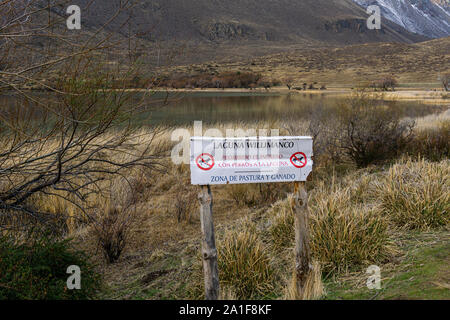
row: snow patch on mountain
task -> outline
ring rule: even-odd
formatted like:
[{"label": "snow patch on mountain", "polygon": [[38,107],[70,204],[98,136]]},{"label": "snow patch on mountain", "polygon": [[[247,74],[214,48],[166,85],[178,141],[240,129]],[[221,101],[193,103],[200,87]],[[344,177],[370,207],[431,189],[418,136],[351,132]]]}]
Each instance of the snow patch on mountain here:
[{"label": "snow patch on mountain", "polygon": [[352,0],[366,9],[369,5],[376,5],[380,6],[383,17],[394,22],[410,31],[430,37],[437,38],[450,36],[450,7],[449,0]]}]

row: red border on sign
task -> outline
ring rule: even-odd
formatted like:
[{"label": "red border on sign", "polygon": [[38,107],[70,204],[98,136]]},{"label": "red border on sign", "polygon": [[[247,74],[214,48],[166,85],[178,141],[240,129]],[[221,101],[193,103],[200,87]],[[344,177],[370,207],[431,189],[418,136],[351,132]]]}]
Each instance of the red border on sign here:
[{"label": "red border on sign", "polygon": [[[296,152],[298,153],[293,154],[290,159],[291,163],[297,168],[302,168],[306,166],[307,164],[307,159],[306,155],[302,152]],[[298,159],[297,155],[303,155],[301,156],[305,159],[304,161],[304,165],[303,162],[299,159]],[[298,161],[302,163],[300,166],[293,162],[294,158]]]},{"label": "red border on sign", "polygon": [[[200,155],[196,158],[196,163],[199,168],[200,169],[205,171],[209,171],[210,170],[214,167],[215,163],[214,157],[210,154],[206,153],[204,153]],[[210,165],[202,158],[205,156],[207,156],[211,158],[212,162],[212,164]],[[199,161],[200,163],[200,160],[207,165],[208,165],[208,168],[204,168],[200,166]]]}]

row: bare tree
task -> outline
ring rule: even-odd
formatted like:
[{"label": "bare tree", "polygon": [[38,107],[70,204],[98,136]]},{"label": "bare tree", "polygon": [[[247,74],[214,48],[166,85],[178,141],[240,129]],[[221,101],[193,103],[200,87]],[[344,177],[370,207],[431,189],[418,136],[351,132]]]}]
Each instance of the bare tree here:
[{"label": "bare tree", "polygon": [[450,91],[450,73],[448,73],[441,76],[441,81],[445,91]]},{"label": "bare tree", "polygon": [[291,90],[292,86],[293,86],[294,80],[292,77],[288,77],[285,81],[286,85],[288,88],[288,90]]},{"label": "bare tree", "polygon": [[375,81],[369,86],[372,87],[376,92],[379,88],[382,91],[387,91],[392,90],[390,91],[395,91],[395,87],[398,85],[398,81],[393,77],[387,77],[380,80]]},{"label": "bare tree", "polygon": [[[50,221],[51,215],[32,204],[33,197],[40,195],[60,197],[74,205],[89,219],[90,200],[91,194],[102,194],[104,187],[103,182],[118,175],[126,175],[126,171],[137,166],[155,168],[164,152],[163,148],[154,144],[158,131],[146,130],[145,139],[132,122],[141,110],[145,96],[137,101],[134,96],[125,90],[128,79],[139,71],[135,61],[112,63],[109,59],[109,52],[122,50],[121,43],[125,38],[106,31],[107,27],[118,15],[132,7],[132,1],[119,1],[117,8],[105,25],[87,31],[71,33],[66,28],[64,11],[68,1],[7,0],[0,3],[0,92],[4,97],[8,94],[10,103],[0,109],[0,227],[6,227],[14,220],[20,226]],[[46,94],[29,91],[32,87],[46,90]],[[113,69],[111,65],[120,66]]]},{"label": "bare tree", "polygon": [[372,96],[363,91],[355,93],[350,97],[341,103],[337,121],[335,139],[335,146],[342,151],[359,167],[365,167],[375,162],[393,158],[399,154],[403,148],[405,148],[412,137],[413,129],[415,125],[414,121],[403,120],[400,113],[394,110],[385,108],[384,104],[380,104],[380,97]]}]

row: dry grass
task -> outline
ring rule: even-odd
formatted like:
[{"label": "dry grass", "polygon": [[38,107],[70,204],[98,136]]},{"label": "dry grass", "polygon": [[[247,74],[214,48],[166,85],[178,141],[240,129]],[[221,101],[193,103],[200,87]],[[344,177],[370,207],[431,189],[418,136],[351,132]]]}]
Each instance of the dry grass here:
[{"label": "dry grass", "polygon": [[173,211],[179,223],[181,222],[192,223],[192,218],[195,217],[198,212],[198,189],[194,186],[191,185],[189,179],[187,175],[189,170],[186,165],[183,164],[175,167],[175,172],[178,174],[178,178],[176,182],[172,184],[164,187],[172,188],[174,190],[175,196],[173,200]]},{"label": "dry grass", "polygon": [[226,61],[210,68],[205,64],[178,66],[172,68],[179,72],[193,73],[194,69],[206,70],[213,72],[222,72],[232,70],[243,70],[278,79],[293,78],[293,86],[301,86],[303,82],[311,83],[316,81],[320,84],[352,86],[359,82],[367,82],[394,75],[398,78],[401,83],[407,83],[416,84],[426,82],[442,90],[442,85],[436,81],[437,73],[448,73],[448,64],[442,63],[449,60],[449,37],[418,43],[413,45],[396,43],[375,43],[354,45],[337,48],[309,49],[294,49],[287,52],[256,56],[252,58],[239,61]]},{"label": "dry grass", "polygon": [[[323,271],[327,273],[340,273],[352,270],[355,266],[386,262],[397,252],[390,232],[393,228],[427,230],[449,226],[450,201],[449,162],[432,163],[424,160],[418,161],[406,160],[394,165],[385,173],[372,173],[368,170],[360,170],[337,182],[333,181],[319,183],[310,194],[310,206],[312,249],[314,257],[320,261]],[[292,247],[294,239],[293,222],[295,218],[287,200],[276,205],[269,213],[271,222],[270,233],[274,246],[280,249]]]},{"label": "dry grass", "polygon": [[450,109],[438,114],[433,114],[422,117],[415,119],[416,123],[416,130],[420,132],[420,131],[429,130],[434,130],[438,128],[444,124],[450,121]]},{"label": "dry grass", "polygon": [[[387,260],[393,255],[394,249],[389,238],[387,221],[381,217],[376,207],[365,207],[356,203],[352,196],[352,190],[349,186],[335,185],[330,187],[322,184],[313,190],[310,196],[311,244],[313,257],[320,262],[323,273],[338,273],[345,272],[358,266]],[[271,226],[270,230],[273,243],[277,247],[294,247],[293,213],[287,200],[271,212]]]},{"label": "dry grass", "polygon": [[[336,276],[360,269],[374,263],[381,264],[390,259],[397,251],[394,245],[395,235],[389,231],[396,224],[383,213],[385,206],[381,204],[377,183],[381,186],[402,176],[406,182],[413,183],[412,176],[396,169],[386,172],[369,169],[355,171],[346,177],[316,184],[310,194],[310,208],[313,257],[317,262],[308,287],[306,299],[316,299],[323,295],[322,276],[330,273]],[[294,247],[293,216],[288,199],[277,201],[271,209],[262,208],[256,211],[252,209],[243,210],[242,206],[234,203],[223,188],[213,188],[215,199],[215,216],[219,253],[219,267],[222,299],[233,299],[278,298],[295,299],[292,289],[292,274],[294,258],[292,247]],[[151,234],[130,244],[128,254],[135,252],[151,265],[159,265],[171,257],[180,256],[182,261],[180,272],[162,277],[152,288],[162,288],[165,297],[175,295],[179,298],[202,298],[203,286],[202,269],[198,252],[199,222],[195,218],[192,224],[178,224],[170,208],[171,200],[177,194],[175,188],[168,186],[168,190],[156,192],[160,187],[156,184],[150,186],[149,192],[154,194],[150,203],[154,205],[143,209],[145,213],[135,225],[133,233]],[[420,163],[410,161],[409,171],[415,172],[419,166],[425,171],[435,172],[432,180],[442,182],[449,172],[433,167],[448,168],[448,161],[435,164],[424,161]],[[188,177],[188,171],[174,165],[163,178],[156,175],[153,179],[161,183],[166,179]],[[186,246],[186,241],[196,243],[194,251],[186,253],[179,251]],[[124,262],[116,267],[123,273],[129,272],[129,262]],[[165,283],[176,279],[178,286],[166,287]],[[417,193],[413,195],[421,200],[424,195]],[[137,251],[146,247],[149,251]],[[399,163],[400,168],[406,164]]]},{"label": "dry grass", "polygon": [[[371,169],[359,170],[347,176],[316,183],[310,194],[310,207],[313,256],[315,260],[315,267],[308,284],[306,299],[317,299],[323,295],[322,276],[328,274],[339,275],[375,263],[382,263],[389,260],[396,252],[390,228],[398,226],[396,221],[407,221],[411,225],[410,219],[405,215],[399,220],[390,219],[387,209],[394,210],[389,201],[400,203],[397,197],[404,196],[408,204],[437,203],[446,204],[443,223],[448,225],[448,161],[437,164],[410,161],[396,165],[386,173],[375,172]],[[292,284],[293,257],[292,249],[294,245],[293,216],[288,199],[280,200],[271,208],[258,211],[248,207],[253,205],[253,199],[262,198],[257,186],[245,186],[214,187],[215,205],[215,218],[218,230],[219,265],[222,291],[221,298],[234,299],[275,298],[297,299]],[[156,173],[129,172],[127,184],[137,198],[138,220],[133,221],[130,239],[124,256],[141,256],[152,265],[162,263],[167,257],[167,250],[177,252],[183,239],[198,239],[200,226],[197,216],[192,219],[190,224],[178,224],[174,206],[180,193],[180,184],[189,185],[189,171],[186,165],[169,165],[164,174]],[[179,298],[201,298],[203,285],[201,264],[192,265],[188,262],[184,267],[189,269],[177,275],[182,283],[188,284]],[[393,198],[383,199],[380,195],[385,188],[402,190],[396,194],[389,192]],[[66,209],[56,202],[48,201],[47,205],[54,206],[55,212]],[[162,143],[171,144],[169,135],[160,137]],[[116,198],[122,198],[119,186],[114,186]],[[119,269],[126,273],[129,267],[120,265]],[[416,205],[411,213],[415,215],[420,211]],[[92,202],[100,202],[100,198],[92,198]],[[436,211],[430,211],[434,221]],[[250,212],[249,218],[239,219]],[[401,179],[402,186],[394,185]],[[200,260],[199,256],[192,261]]]},{"label": "dry grass", "polygon": [[243,185],[233,185],[227,186],[227,193],[230,198],[230,199],[234,200],[237,206],[250,206],[255,203],[255,195],[252,191],[251,188],[247,185],[241,184]]},{"label": "dry grass", "polygon": [[221,283],[232,290],[237,299],[242,299],[263,298],[270,295],[273,291],[274,273],[273,266],[266,247],[261,241],[253,230],[244,227],[242,230],[231,230],[226,233],[223,239],[218,245],[219,266]]},{"label": "dry grass", "polygon": [[[409,160],[397,163],[385,173],[375,169],[358,170],[344,177],[314,182],[310,194],[310,208],[313,258],[317,261],[307,289],[309,293],[303,298],[316,299],[323,294],[322,276],[328,274],[339,275],[373,263],[383,263],[395,254],[394,237],[390,229],[429,229],[449,226],[449,160],[436,163]],[[289,186],[276,185],[277,190],[246,186],[213,187],[215,223],[217,227],[222,298],[237,299],[270,298],[297,298],[293,292],[291,283],[294,257],[292,251],[294,245],[293,216],[288,199],[284,199],[283,192],[288,190]],[[195,255],[196,246],[188,253],[181,252],[187,241],[198,244],[200,225],[194,209],[189,210],[191,224],[177,224],[176,199],[189,186],[189,171],[186,165],[177,166],[170,163],[163,172],[132,170],[124,173],[126,181],[118,179],[109,194],[93,194],[88,202],[94,207],[108,204],[115,212],[124,206],[113,199],[132,199],[136,206],[136,215],[130,226],[130,238],[117,265],[103,266],[110,283],[128,283],[141,269],[134,269],[133,264],[144,264],[143,271],[150,266],[159,265],[170,257],[183,256],[182,272],[175,274],[181,285],[186,285],[182,293],[177,292],[179,298],[200,298],[203,284],[201,269],[200,258]],[[35,205],[49,212],[70,217],[79,215],[75,208],[55,196],[41,196],[34,199]],[[79,229],[86,229],[86,224],[65,222],[70,235],[83,234],[83,245],[94,253],[92,234],[80,233]],[[418,127],[427,130],[442,122],[439,117],[422,118]],[[170,135],[167,131],[155,140],[165,148],[175,145],[170,140]],[[270,199],[258,210],[253,209],[254,201],[277,193],[276,199]],[[244,128],[269,128],[284,127],[278,124],[244,124]],[[136,144],[148,142],[144,128],[136,137]],[[167,275],[158,285],[166,291],[174,292],[164,283],[172,279]],[[225,124],[219,127],[223,133],[228,128],[237,128],[242,124]],[[106,184],[101,187],[109,191],[110,185]],[[195,196],[195,188],[190,191]],[[106,213],[110,211],[106,209],[100,212]]]},{"label": "dry grass", "polygon": [[377,198],[381,205],[381,210],[384,216],[391,221],[397,228],[407,229],[428,230],[449,225],[450,219],[450,161],[446,160],[439,163],[433,163],[423,160],[415,162],[406,159],[406,161],[395,164],[389,170],[382,178],[374,182],[374,192],[373,196]]},{"label": "dry grass", "polygon": [[85,221],[86,217],[80,216],[78,208],[73,204],[67,200],[67,195],[59,191],[59,195],[49,195],[37,194],[32,197],[30,201],[35,209],[36,208],[42,212],[45,212],[53,215],[54,217],[52,224],[57,227],[55,230],[62,234],[73,234]]},{"label": "dry grass", "polygon": [[294,214],[290,205],[291,201],[291,196],[286,201],[276,206],[271,210],[270,214],[272,214],[271,225],[269,229],[272,239],[274,246],[281,249],[286,248],[293,246],[294,236]]},{"label": "dry grass", "polygon": [[381,218],[376,207],[372,208],[356,205],[352,205],[349,190],[345,188],[328,194],[318,192],[319,198],[311,204],[311,216],[312,250],[321,263],[325,272],[341,272],[357,266],[383,262],[389,259],[393,253],[392,243],[389,238],[387,222]]},{"label": "dry grass", "polygon": [[291,280],[288,285],[284,297],[287,300],[317,300],[321,298],[326,294],[322,280],[322,272],[320,264],[315,260],[312,265],[313,268],[306,281],[305,287],[303,290],[303,295],[299,296],[296,283],[295,274],[292,275]]},{"label": "dry grass", "polygon": [[428,121],[434,126],[422,126],[416,133],[413,141],[409,145],[409,153],[420,157],[424,157],[429,160],[435,161],[439,161],[443,159],[448,159],[450,156],[450,119],[447,119],[442,119]]}]

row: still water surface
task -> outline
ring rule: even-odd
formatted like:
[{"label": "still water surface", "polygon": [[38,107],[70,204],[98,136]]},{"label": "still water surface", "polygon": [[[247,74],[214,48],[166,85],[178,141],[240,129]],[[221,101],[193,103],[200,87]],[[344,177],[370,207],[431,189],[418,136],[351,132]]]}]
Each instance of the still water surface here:
[{"label": "still water surface", "polygon": [[[247,123],[253,123],[261,121],[268,122],[283,120],[308,119],[318,107],[323,110],[335,106],[344,100],[346,96],[328,93],[305,94],[301,93],[288,94],[266,93],[262,92],[254,93],[206,92],[197,92],[193,93],[170,93],[167,105],[161,106],[166,97],[166,93],[159,93],[143,98],[143,93],[133,93],[133,100],[142,102],[146,109],[136,117],[135,122],[139,125],[153,125],[157,124],[168,125],[192,125],[194,121],[202,121],[207,124],[240,122]],[[426,104],[420,102],[402,101],[397,102],[387,101],[383,103],[390,108],[394,108],[401,111],[405,116],[414,117],[422,116],[439,111],[446,107]],[[14,107],[25,104],[14,94],[1,94],[0,99],[0,106]],[[33,93],[35,99],[44,100],[48,98],[48,93]]]},{"label": "still water surface", "polygon": [[[197,120],[212,124],[216,123],[243,122],[274,121],[292,119],[307,119],[318,108],[325,109],[334,106],[345,101],[346,95],[326,94],[305,94],[297,93],[289,95],[285,94],[257,93],[190,93],[182,95],[178,94],[169,98],[169,105],[162,107],[152,107],[149,113],[149,118],[145,117],[151,124],[187,125]],[[405,116],[413,117],[426,115],[441,110],[442,106],[427,105],[423,103],[407,101],[399,102],[386,101],[385,103],[388,107],[402,110]]]}]

